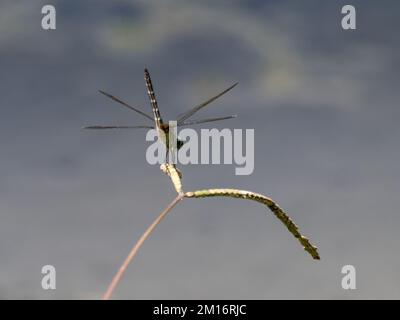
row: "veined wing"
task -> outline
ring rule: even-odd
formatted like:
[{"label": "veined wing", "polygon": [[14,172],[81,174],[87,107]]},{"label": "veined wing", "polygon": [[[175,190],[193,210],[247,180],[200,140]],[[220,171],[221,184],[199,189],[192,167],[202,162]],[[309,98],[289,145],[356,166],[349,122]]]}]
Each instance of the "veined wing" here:
[{"label": "veined wing", "polygon": [[178,117],[177,121],[178,125],[179,125],[189,118],[194,114],[215,100],[229,91],[235,87],[238,83],[236,83],[231,86],[215,96],[213,96],[213,97],[189,110],[180,116]]},{"label": "veined wing", "polygon": [[193,120],[185,121],[178,125],[181,126],[191,125],[205,123],[217,121],[228,119],[235,118],[238,116],[236,115],[233,115],[229,116],[212,118],[197,120]]},{"label": "veined wing", "polygon": [[142,111],[136,108],[131,106],[120,99],[104,91],[100,90],[99,91],[100,93],[121,104],[129,109],[134,111],[142,115],[152,121],[153,121],[153,118],[149,115]]},{"label": "veined wing", "polygon": [[86,126],[82,128],[85,129],[134,129],[145,128],[152,129],[155,127],[151,126],[147,126],[143,125],[137,126],[108,126],[98,125],[95,125],[91,126]]}]

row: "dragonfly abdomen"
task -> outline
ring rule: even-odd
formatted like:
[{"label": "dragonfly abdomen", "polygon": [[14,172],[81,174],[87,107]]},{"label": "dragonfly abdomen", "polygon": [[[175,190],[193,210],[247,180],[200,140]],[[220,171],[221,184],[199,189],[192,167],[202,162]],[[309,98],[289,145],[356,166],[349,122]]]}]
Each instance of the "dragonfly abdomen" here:
[{"label": "dragonfly abdomen", "polygon": [[150,75],[147,69],[144,70],[145,75],[144,80],[145,78],[145,83],[147,88],[147,92],[150,100],[154,116],[157,128],[158,127],[162,126],[163,121],[162,121],[158,106],[151,79]]}]

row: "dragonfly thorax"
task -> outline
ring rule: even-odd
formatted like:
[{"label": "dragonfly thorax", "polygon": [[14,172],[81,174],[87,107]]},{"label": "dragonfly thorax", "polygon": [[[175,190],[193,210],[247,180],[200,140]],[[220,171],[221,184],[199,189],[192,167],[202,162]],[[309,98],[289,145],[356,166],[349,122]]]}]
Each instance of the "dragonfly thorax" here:
[{"label": "dragonfly thorax", "polygon": [[[167,147],[169,150],[170,144],[170,139],[174,140],[175,138],[176,142],[176,146],[178,150],[182,147],[185,141],[182,140],[174,134],[174,131],[170,132],[170,128],[169,124],[165,123],[161,123],[160,128],[157,128],[158,135],[160,139]],[[171,143],[172,145],[175,143]]]}]

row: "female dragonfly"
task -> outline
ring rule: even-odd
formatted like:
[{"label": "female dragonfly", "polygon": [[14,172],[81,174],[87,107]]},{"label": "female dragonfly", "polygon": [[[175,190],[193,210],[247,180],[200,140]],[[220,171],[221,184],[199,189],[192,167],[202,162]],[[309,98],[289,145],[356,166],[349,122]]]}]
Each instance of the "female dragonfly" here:
[{"label": "female dragonfly", "polygon": [[[153,117],[137,108],[133,107],[120,99],[106,92],[99,90],[100,93],[119,103],[127,108],[140,114],[155,124],[155,126],[149,125],[128,126],[114,125],[103,125],[85,126],[84,129],[134,129],[141,128],[156,129],[160,140],[166,145],[166,152],[168,155],[169,141],[169,134],[170,128],[168,123],[164,123],[161,117],[153,87],[150,75],[147,69],[144,69],[144,76],[145,82],[147,89],[147,93],[149,97],[153,113]],[[178,116],[176,122],[177,126],[182,126],[218,121],[237,117],[235,115],[197,120],[189,120],[194,114],[215,100],[235,87],[239,83],[234,83],[234,84],[220,93],[212,97],[206,101],[196,106],[184,113]],[[182,146],[184,142],[181,140],[177,139],[177,149],[179,150]]]}]

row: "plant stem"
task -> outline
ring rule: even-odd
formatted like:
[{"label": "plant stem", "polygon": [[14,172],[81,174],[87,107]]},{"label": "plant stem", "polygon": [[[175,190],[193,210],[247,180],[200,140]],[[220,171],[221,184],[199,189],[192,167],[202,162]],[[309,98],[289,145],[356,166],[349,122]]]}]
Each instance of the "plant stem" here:
[{"label": "plant stem", "polygon": [[228,188],[222,188],[218,189],[209,189],[199,190],[191,192],[186,192],[184,197],[193,198],[216,197],[228,197],[252,200],[263,204],[267,206],[275,215],[287,228],[301,244],[306,251],[311,255],[313,259],[319,260],[320,258],[317,247],[311,244],[308,238],[307,238],[300,233],[298,228],[288,215],[271,199],[261,194],[245,190],[241,190]]},{"label": "plant stem", "polygon": [[130,263],[131,262],[142,245],[156,227],[163,219],[177,204],[177,203],[183,199],[184,195],[183,193],[179,193],[178,195],[154,221],[147,229],[133,247],[115,275],[107,290],[104,294],[102,298],[104,300],[108,300],[111,296],[116,287],[120,281],[125,271]]}]

